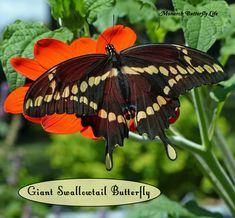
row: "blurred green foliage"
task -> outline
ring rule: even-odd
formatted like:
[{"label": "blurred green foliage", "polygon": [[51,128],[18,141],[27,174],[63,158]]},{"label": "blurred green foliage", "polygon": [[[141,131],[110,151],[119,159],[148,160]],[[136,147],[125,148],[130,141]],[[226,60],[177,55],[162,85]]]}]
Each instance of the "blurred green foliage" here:
[{"label": "blurred green foliage", "polygon": [[[126,140],[124,148],[116,148],[114,155],[114,169],[110,172],[106,171],[104,165],[104,142],[86,139],[79,134],[63,135],[46,134],[35,124],[23,121],[19,129],[17,141],[11,145],[5,144],[10,129],[14,126],[13,119],[6,115],[0,118],[0,174],[0,214],[7,218],[19,217],[29,209],[31,216],[44,217],[50,206],[37,203],[33,203],[22,199],[16,194],[19,188],[30,183],[53,179],[66,178],[120,178],[145,182],[156,186],[166,195],[172,199],[179,201],[185,194],[191,192],[199,198],[212,197],[216,196],[212,185],[206,177],[202,175],[197,163],[187,151],[178,149],[178,160],[173,162],[166,157],[164,147],[160,143],[130,139]],[[32,57],[33,44],[39,39],[47,37],[55,38],[69,43],[78,36],[85,35],[95,35],[116,23],[124,24],[133,28],[138,33],[138,43],[142,44],[148,42],[164,42],[170,39],[170,43],[186,42],[190,45],[205,51],[215,43],[216,39],[220,38],[219,52],[221,61],[225,64],[234,53],[235,41],[235,4],[229,5],[224,0],[173,0],[172,4],[176,10],[206,11],[210,10],[219,11],[220,16],[203,18],[197,17],[159,16],[164,8],[156,8],[160,1],[150,0],[77,0],[48,0],[53,17],[58,20],[65,27],[52,31],[42,24],[17,21],[8,27],[3,35],[3,40],[0,44],[1,48],[1,62],[10,85],[11,90],[23,84],[26,80],[10,67],[9,59],[14,56]],[[226,101],[224,111],[218,120],[217,125],[230,146],[231,152],[235,153],[234,140],[235,125],[229,114],[234,114],[235,106],[235,95],[230,95],[234,88],[234,76],[229,80],[224,82],[217,88],[206,88],[204,107],[211,119],[216,102]],[[182,208],[179,204],[172,202],[162,196],[159,201],[155,201],[134,209],[130,217],[149,217],[151,213],[155,215],[150,217],[163,217],[164,211],[173,206],[168,217],[194,217],[189,209]],[[196,116],[190,95],[181,97],[181,114],[179,120],[172,126],[187,138],[200,143],[199,129]],[[224,158],[219,149],[215,147],[215,151],[220,161]],[[179,38],[178,33],[182,27],[185,38]],[[235,64],[230,68],[231,74],[235,72]],[[210,90],[212,98],[207,94]],[[182,216],[174,215],[180,213]],[[195,40],[200,37],[200,41]]]},{"label": "blurred green foliage", "polygon": [[51,7],[51,12],[55,19],[60,19],[61,24],[68,27],[72,30],[76,30],[83,27],[84,23],[85,24],[87,20],[89,24],[93,23],[97,18],[97,14],[105,10],[106,9],[111,9],[115,2],[115,0],[49,0],[48,2]]},{"label": "blurred green foliage", "polygon": [[127,215],[128,218],[145,218],[149,217],[154,218],[161,218],[165,217],[174,218],[223,218],[223,216],[218,213],[212,213],[200,208],[193,202],[188,203],[185,208],[184,207],[178,203],[174,202],[170,200],[166,197],[162,195],[159,198],[147,203],[143,203],[138,205],[133,206],[132,211],[131,209]]},{"label": "blurred green foliage", "polygon": [[[226,2],[222,0],[216,1],[209,1],[205,0],[199,1],[189,1],[173,0],[174,8],[179,11],[183,11],[192,13],[205,12],[209,14],[205,16],[194,16],[190,15],[182,17],[182,26],[184,33],[185,39],[189,46],[203,51],[207,51],[211,47],[218,37],[222,35],[227,24],[229,20],[229,13],[228,6]],[[217,13],[216,15],[213,15],[213,11]]]}]

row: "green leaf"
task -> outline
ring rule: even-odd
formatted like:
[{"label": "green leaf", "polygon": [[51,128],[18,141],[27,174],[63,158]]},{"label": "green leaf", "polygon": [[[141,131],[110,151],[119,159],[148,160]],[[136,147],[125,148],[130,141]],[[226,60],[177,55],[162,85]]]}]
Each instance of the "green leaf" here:
[{"label": "green leaf", "polygon": [[185,218],[189,218],[196,217],[190,212],[178,203],[170,200],[166,197],[162,195],[160,197],[149,202],[145,203],[138,204],[133,207],[129,213],[128,213],[126,218],[145,218],[149,217],[154,218],[171,217],[178,218],[176,217]]},{"label": "green leaf", "polygon": [[77,12],[83,17],[85,17],[86,13],[85,4],[84,0],[48,0],[48,4],[50,5],[53,17],[57,19],[57,18],[61,18],[68,17],[71,15],[71,10],[75,10]]},{"label": "green leaf", "polygon": [[230,93],[235,90],[235,74],[233,74],[233,76],[229,79],[220,83],[220,85],[218,86],[212,91],[210,93],[211,98],[215,100],[216,102],[220,102],[225,101],[225,100]]},{"label": "green leaf", "polygon": [[172,0],[173,5],[175,10],[178,11],[183,11],[185,3],[186,4],[188,4],[188,1],[186,0]]},{"label": "green leaf", "polygon": [[[214,1],[210,0],[204,1],[200,1],[200,4],[196,4],[194,0],[192,4],[189,0],[180,1],[178,0],[173,0],[173,3],[176,10],[181,10],[184,12],[184,16],[182,18],[182,24],[185,37],[186,41],[190,47],[196,48],[203,51],[207,51],[213,44],[216,40],[222,36],[225,28],[228,23],[229,19],[229,11],[228,6],[226,2],[222,0]],[[203,16],[197,15],[193,15],[190,13],[199,13],[204,12]],[[212,13],[215,12],[215,14]]]},{"label": "green leaf", "polygon": [[[129,20],[131,24],[142,23],[148,21],[153,21],[157,19],[158,17],[158,13],[155,6],[153,1],[149,0],[127,0],[129,1],[123,0],[118,0],[114,6],[113,7],[97,13],[97,21],[93,24],[99,29],[97,30],[102,31],[108,27],[112,26],[113,22],[112,18],[114,15],[115,21],[119,18],[127,17]],[[138,11],[138,17],[136,13],[136,12]]]},{"label": "green leaf", "polygon": [[[105,10],[111,10],[115,2],[115,0],[49,0],[49,4],[51,8],[53,17],[56,19],[60,19],[62,26],[66,26],[74,31],[74,30],[78,30],[82,28],[84,24],[85,20],[86,21],[91,24],[92,23],[96,21],[98,12],[99,13],[101,13]],[[112,23],[112,15],[109,17],[105,19],[110,19]]]},{"label": "green leaf", "polygon": [[173,15],[167,16],[163,16],[163,11],[166,12],[166,10],[159,10],[160,19],[160,23],[159,20],[155,21],[154,20],[148,21],[146,25],[147,29],[147,33],[152,43],[163,43],[165,39],[166,34],[170,31],[170,32],[174,32],[181,28],[180,21],[180,17],[178,16],[171,16]]},{"label": "green leaf", "polygon": [[182,11],[184,10],[184,6],[187,4],[192,4],[190,5],[197,6],[199,4],[208,2],[211,0],[172,0],[174,8],[178,11]]},{"label": "green leaf", "polygon": [[61,28],[54,31],[50,31],[47,27],[40,23],[29,23],[21,21],[16,21],[15,23],[8,26],[5,31],[3,35],[3,41],[1,44],[1,49],[2,51],[0,55],[1,60],[4,71],[11,91],[20,86],[24,85],[25,81],[25,77],[14,71],[10,64],[10,59],[13,57],[20,57],[33,58],[33,47],[36,41],[40,39],[47,38],[54,38],[66,42],[72,41],[73,35],[67,28]]},{"label": "green leaf", "polygon": [[231,20],[231,21],[227,27],[224,34],[224,38],[225,38],[222,42],[221,48],[220,52],[222,57],[221,56],[222,61],[226,62],[230,55],[235,55],[235,36],[234,38],[235,32],[235,4],[231,4],[230,6],[229,4],[229,9]]},{"label": "green leaf", "polygon": [[131,208],[131,212],[130,210],[126,217],[127,218],[161,218],[165,217],[174,218],[222,218],[222,216],[218,213],[213,213],[199,207],[195,202],[191,201],[185,206],[183,206],[180,204],[169,199],[165,196],[161,195],[160,197],[149,202],[138,204]]},{"label": "green leaf", "polygon": [[74,0],[75,7],[76,11],[78,11],[82,17],[85,17],[86,13],[85,3],[84,0]]},{"label": "green leaf", "polygon": [[[178,30],[181,27],[180,22],[180,17],[178,16],[168,15],[170,16],[161,16],[160,23],[160,27],[166,29],[168,31],[174,32]],[[162,10],[160,10],[159,13],[160,15],[162,12]],[[165,9],[164,11],[166,11]]]},{"label": "green leaf", "polygon": [[235,32],[235,4],[231,4],[230,3],[229,8],[230,21],[226,27],[223,35],[224,37],[225,38],[229,36],[232,36]]},{"label": "green leaf", "polygon": [[207,209],[202,208],[194,201],[190,201],[185,204],[185,208],[186,208],[191,212],[196,215],[202,218],[202,216],[205,217],[222,218],[224,217],[220,214],[216,212],[215,213],[205,210]]},{"label": "green leaf", "polygon": [[69,14],[69,6],[68,8],[69,1],[57,0],[48,0],[48,4],[50,5],[51,9],[51,13],[52,15],[55,19],[60,18],[64,16],[68,16]]},{"label": "green leaf", "polygon": [[48,2],[51,8],[51,10],[52,14],[55,19],[60,19],[62,25],[74,30],[80,29],[83,25],[85,21],[85,17],[87,12],[85,7],[85,3],[84,0],[49,0]]},{"label": "green leaf", "polygon": [[[93,22],[97,19],[97,15],[98,13],[102,13],[105,9],[111,10],[115,2],[115,0],[86,0],[85,3],[85,7],[87,12],[86,16],[88,23],[92,23]],[[106,19],[110,19],[112,22],[112,16],[110,17],[106,17]]]},{"label": "green leaf", "polygon": [[142,6],[149,6],[155,9],[155,5],[156,1],[154,0],[137,0],[137,3],[138,1],[141,5],[142,3]]},{"label": "green leaf", "polygon": [[226,62],[226,60],[230,57],[228,56],[235,55],[235,38],[231,36],[228,36],[222,44],[220,52],[221,56],[221,61]]}]

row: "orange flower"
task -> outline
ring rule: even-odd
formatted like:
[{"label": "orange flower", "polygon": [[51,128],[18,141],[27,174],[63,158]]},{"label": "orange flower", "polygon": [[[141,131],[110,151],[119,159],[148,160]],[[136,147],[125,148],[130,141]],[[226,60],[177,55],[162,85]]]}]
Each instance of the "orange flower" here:
[{"label": "orange flower", "polygon": [[[37,41],[34,47],[34,59],[15,57],[11,59],[11,65],[17,72],[31,80],[34,81],[40,77],[41,75],[54,66],[58,64],[74,57],[90,54],[99,53],[103,54],[106,53],[105,48],[106,44],[109,43],[113,44],[116,50],[120,51],[132,46],[136,40],[136,33],[131,29],[121,25],[117,25],[106,30],[99,36],[97,41],[89,38],[80,38],[68,45],[63,42],[50,38]],[[70,114],[55,114],[39,118],[34,118],[23,114],[23,110],[24,99],[27,92],[32,83],[29,83],[16,89],[7,97],[4,106],[5,111],[9,113],[18,114],[22,113],[29,121],[41,124],[45,131],[53,133],[64,134],[74,133],[79,131],[85,136],[91,138],[96,139],[90,127],[83,127],[81,124],[81,120],[74,115]],[[136,130],[135,129],[132,121],[130,131]],[[178,118],[173,118],[172,122]]]},{"label": "orange flower", "polygon": [[[48,38],[37,41],[34,47],[34,59],[15,57],[11,59],[11,65],[17,72],[31,80],[34,81],[49,69],[58,64],[74,57],[90,54],[99,53],[106,53],[105,48],[107,42],[112,43],[118,52],[133,45],[136,40],[136,35],[133,30],[127,27],[123,27],[121,24],[106,30],[99,36],[97,41],[89,38],[80,38],[72,42],[72,44],[68,45],[58,40]],[[90,127],[83,127],[81,124],[81,120],[74,115],[68,114],[56,114],[47,116],[40,118],[36,118],[30,117],[24,114],[23,113],[23,109],[24,99],[27,92],[32,83],[29,83],[16,89],[7,97],[4,106],[5,112],[16,114],[23,114],[30,122],[40,123],[45,131],[53,133],[64,134],[74,133],[80,131],[84,136],[95,139],[95,137]]]}]

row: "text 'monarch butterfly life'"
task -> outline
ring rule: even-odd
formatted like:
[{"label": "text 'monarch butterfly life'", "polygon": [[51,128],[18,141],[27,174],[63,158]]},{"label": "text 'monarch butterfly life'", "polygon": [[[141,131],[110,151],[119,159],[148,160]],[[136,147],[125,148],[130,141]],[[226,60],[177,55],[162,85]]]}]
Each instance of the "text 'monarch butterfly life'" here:
[{"label": "text 'monarch butterfly life'", "polygon": [[176,159],[176,153],[170,141],[167,137],[164,132],[169,126],[170,122],[169,119],[175,117],[180,104],[178,99],[180,95],[193,88],[201,85],[218,83],[227,77],[220,63],[207,54],[201,51],[179,45],[167,44],[150,44],[134,46],[118,52],[112,44],[107,42],[106,49],[106,54],[93,54],[76,57],[63,62],[48,70],[35,81],[33,83],[29,89],[24,100],[24,113],[31,117],[41,117],[53,114],[74,114],[81,119],[84,127],[91,126],[93,132],[96,137],[103,137],[106,142],[106,156],[105,160],[107,169],[111,170],[113,166],[112,155],[115,146],[123,146],[124,138],[128,138],[130,121],[133,120],[137,131],[140,135],[146,134],[152,140],[159,137],[165,146],[169,159]]}]

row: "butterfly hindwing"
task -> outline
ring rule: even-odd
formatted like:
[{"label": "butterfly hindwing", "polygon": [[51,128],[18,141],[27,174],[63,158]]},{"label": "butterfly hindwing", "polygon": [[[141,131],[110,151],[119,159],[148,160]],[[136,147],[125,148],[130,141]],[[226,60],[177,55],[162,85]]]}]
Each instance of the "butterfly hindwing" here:
[{"label": "butterfly hindwing", "polygon": [[[128,75],[128,79],[131,86],[131,104],[136,106],[135,126],[137,130],[140,135],[145,135],[152,140],[159,136],[163,142],[167,150],[169,146],[171,146],[170,140],[166,136],[164,132],[167,127],[168,129],[170,122],[170,118],[176,116],[176,112],[180,105],[178,98],[170,98],[163,95],[158,91],[152,90],[151,84],[140,75]],[[171,160],[176,158],[175,154],[174,156],[170,156],[169,152],[167,152]]]},{"label": "butterfly hindwing", "polygon": [[124,106],[125,108],[125,102],[123,97],[121,94],[121,90],[119,89],[116,77],[115,68],[110,71],[114,71],[113,76],[106,79],[103,94],[103,99],[102,104],[96,114],[92,116],[87,116],[81,117],[83,126],[91,126],[94,134],[97,137],[103,137],[106,141],[106,167],[109,171],[112,167],[112,153],[116,145],[117,146],[123,146],[124,138],[127,138],[129,130],[128,127],[128,122],[124,116],[123,111]]}]

